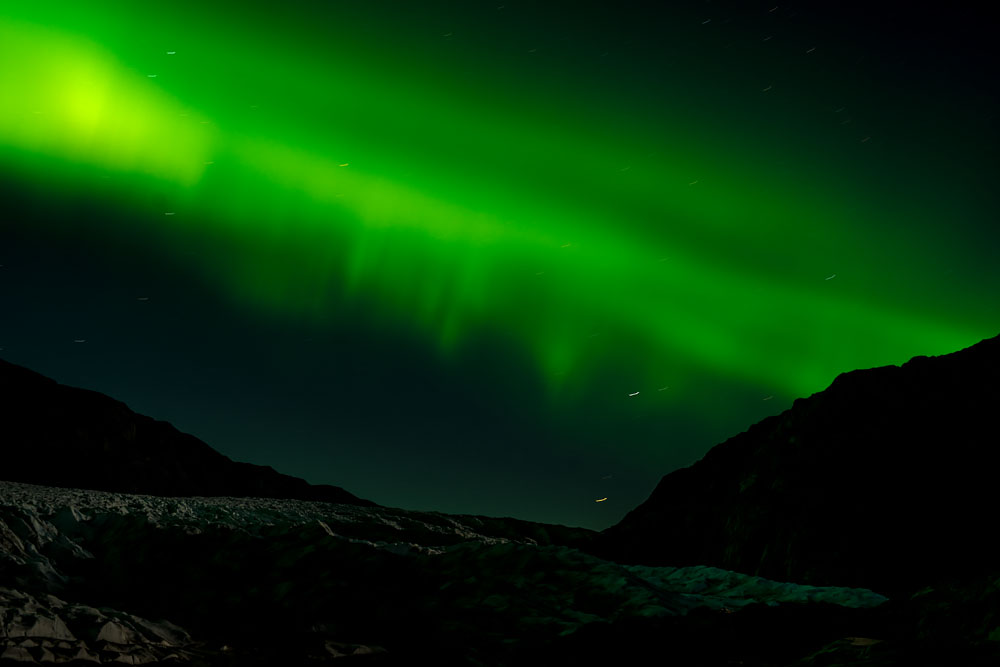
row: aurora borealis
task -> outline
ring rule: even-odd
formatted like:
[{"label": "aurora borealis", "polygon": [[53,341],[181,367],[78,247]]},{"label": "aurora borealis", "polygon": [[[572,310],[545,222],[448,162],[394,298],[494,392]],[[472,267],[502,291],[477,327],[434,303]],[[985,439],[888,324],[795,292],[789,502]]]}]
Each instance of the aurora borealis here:
[{"label": "aurora borealis", "polygon": [[995,85],[985,73],[985,28],[969,15],[858,15],[808,4],[673,3],[669,9],[648,4],[328,2],[321,4],[58,2],[0,4],[0,159],[5,206],[0,229],[0,355],[67,383],[99,390],[194,434],[235,459],[262,463],[390,505],[605,527],[643,500],[660,476],[701,456],[710,446],[827,385],[841,372],[954,351],[998,333]]}]

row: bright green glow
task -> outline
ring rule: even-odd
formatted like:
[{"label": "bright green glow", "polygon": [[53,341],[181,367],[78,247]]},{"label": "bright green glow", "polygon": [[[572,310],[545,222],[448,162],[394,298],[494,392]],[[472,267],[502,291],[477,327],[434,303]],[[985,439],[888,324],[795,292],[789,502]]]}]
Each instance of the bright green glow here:
[{"label": "bright green glow", "polygon": [[[686,133],[675,119],[661,118],[614,131],[586,119],[581,100],[550,98],[536,110],[499,83],[495,100],[472,97],[447,80],[381,67],[361,43],[345,43],[343,59],[318,58],[319,46],[266,37],[266,25],[233,26],[208,13],[196,24],[164,17],[138,40],[121,27],[103,25],[110,12],[86,20],[69,14],[38,23],[0,21],[0,86],[14,102],[0,107],[0,143],[57,163],[149,177],[146,188],[172,187],[172,210],[143,212],[179,249],[207,235],[222,236],[233,244],[225,256],[207,257],[199,269],[229,296],[265,313],[337,321],[339,306],[352,299],[373,300],[388,322],[422,336],[446,358],[488,329],[528,351],[553,396],[571,400],[594,390],[590,382],[608,367],[622,367],[634,383],[615,391],[649,391],[708,371],[796,396],[815,392],[841,371],[958,349],[994,332],[987,318],[918,300],[933,279],[914,278],[903,287],[883,279],[880,223],[893,216],[894,202],[874,201],[860,183],[834,189],[840,171],[831,163],[801,175],[769,166],[740,167],[730,156],[751,149],[736,131],[714,141]],[[894,265],[928,263],[936,248],[915,243]],[[186,47],[166,52],[175,35],[185,35]]]},{"label": "bright green glow", "polygon": [[181,104],[114,61],[111,56],[82,37],[71,37],[36,26],[0,21],[0,83],[5,91],[4,104],[0,106],[0,138],[5,144],[22,150],[116,171],[144,174],[190,187],[200,179],[211,148],[212,132]]}]

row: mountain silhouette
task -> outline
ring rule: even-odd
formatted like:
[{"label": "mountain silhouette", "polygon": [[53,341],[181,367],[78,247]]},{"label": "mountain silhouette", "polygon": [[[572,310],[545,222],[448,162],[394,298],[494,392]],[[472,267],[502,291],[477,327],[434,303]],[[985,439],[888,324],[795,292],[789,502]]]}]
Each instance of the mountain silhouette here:
[{"label": "mountain silhouette", "polygon": [[2,452],[0,479],[44,485],[163,496],[228,496],[297,499],[374,506],[373,502],[356,497],[344,489],[329,485],[312,485],[301,479],[279,473],[271,467],[235,462],[192,435],[181,432],[168,423],[135,413],[124,404],[98,392],[66,386],[28,369],[0,360],[0,445]]},{"label": "mountain silhouette", "polygon": [[[0,663],[146,663],[185,659],[196,665],[320,664],[344,657],[387,664],[582,665],[669,661],[679,664],[814,667],[825,665],[994,665],[1000,660],[1000,557],[992,520],[998,497],[996,417],[1000,403],[1000,342],[999,336],[953,354],[842,374],[826,389],[713,448],[695,465],[666,475],[647,501],[603,533],[508,519],[386,509],[331,486],[314,486],[262,466],[233,462],[199,440],[96,392],[67,387],[26,369],[0,361],[0,582]],[[339,504],[293,502],[289,499],[326,500]]]},{"label": "mountain silhouette", "polygon": [[917,356],[901,366],[888,366],[843,373],[825,390],[795,401],[790,410],[766,419],[711,449],[699,462],[664,476],[649,498],[616,525],[602,532],[591,549],[595,554],[620,562],[648,565],[711,565],[770,578],[816,585],[860,586],[888,594],[909,593],[936,580],[975,577],[1000,562],[1000,543],[993,533],[1000,499],[1000,335],[951,354],[934,357]]}]

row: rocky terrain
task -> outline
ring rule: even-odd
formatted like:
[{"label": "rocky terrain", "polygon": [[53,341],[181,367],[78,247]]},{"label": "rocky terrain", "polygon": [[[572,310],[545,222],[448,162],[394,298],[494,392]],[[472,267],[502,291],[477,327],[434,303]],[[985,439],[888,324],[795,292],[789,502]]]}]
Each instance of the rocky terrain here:
[{"label": "rocky terrain", "polygon": [[645,503],[603,533],[508,519],[438,514],[380,507],[334,487],[314,487],[266,468],[233,463],[201,442],[96,393],[71,389],[9,364],[0,366],[2,460],[0,490],[0,663],[282,665],[364,662],[449,665],[616,665],[640,663],[779,666],[1000,665],[1000,552],[991,521],[998,507],[996,414],[1000,414],[1000,336],[951,355],[843,374],[828,388],[712,449],[699,463],[666,475]]},{"label": "rocky terrain", "polygon": [[[786,654],[790,658],[861,631],[876,621],[863,614],[881,606],[886,598],[866,590],[787,584],[704,566],[680,568],[618,565],[587,554],[569,544],[587,544],[589,531],[506,520],[293,500],[218,498],[169,498],[0,483],[0,657],[10,661],[60,662],[71,659],[136,664],[183,661],[199,664],[307,664],[342,657],[406,664],[588,664],[598,654],[615,663],[615,657],[659,649],[671,655],[703,654],[707,664],[724,664],[735,656]],[[771,646],[775,622],[796,635]]]}]

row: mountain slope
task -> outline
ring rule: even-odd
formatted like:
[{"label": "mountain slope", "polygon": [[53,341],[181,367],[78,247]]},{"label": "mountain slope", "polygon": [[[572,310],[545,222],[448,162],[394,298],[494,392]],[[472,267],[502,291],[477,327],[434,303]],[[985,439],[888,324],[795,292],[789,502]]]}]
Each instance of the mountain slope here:
[{"label": "mountain slope", "polygon": [[664,476],[648,500],[599,536],[593,553],[622,562],[652,565],[712,565],[750,574],[817,585],[861,586],[888,593],[909,592],[942,578],[979,575],[1000,561],[1000,544],[993,535],[1000,494],[1000,336],[950,355],[913,358],[901,367],[891,366],[843,373],[824,391],[794,402],[792,409],[765,420],[710,450],[700,462]]},{"label": "mountain slope", "polygon": [[0,445],[3,455],[0,479],[55,486],[168,496],[221,496],[285,498],[365,505],[375,505],[336,486],[309,484],[305,480],[278,473],[271,467],[235,462],[192,435],[182,433],[169,424],[132,412],[125,404],[97,392],[65,386],[28,369],[0,360]]}]

